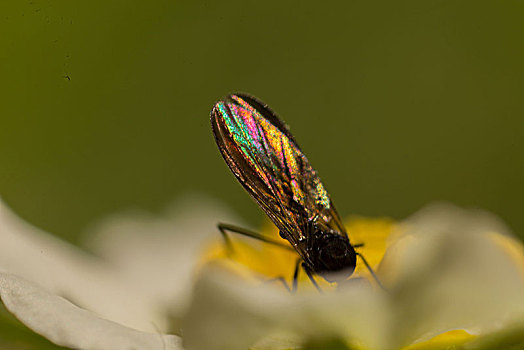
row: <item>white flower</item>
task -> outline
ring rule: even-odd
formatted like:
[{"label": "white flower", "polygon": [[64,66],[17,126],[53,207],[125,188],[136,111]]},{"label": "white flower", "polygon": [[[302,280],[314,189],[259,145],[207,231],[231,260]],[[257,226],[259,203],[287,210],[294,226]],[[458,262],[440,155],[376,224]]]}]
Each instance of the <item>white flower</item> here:
[{"label": "white flower", "polygon": [[93,313],[80,308],[61,297],[48,292],[42,288],[18,276],[0,272],[0,291],[1,298],[7,309],[14,313],[20,321],[36,332],[44,336],[56,344],[77,349],[111,349],[115,350],[140,349],[181,349],[181,340],[173,335],[154,334],[135,330],[105,319]]},{"label": "white flower", "polygon": [[111,217],[90,230],[86,235],[87,244],[94,254],[90,254],[26,223],[9,210],[6,205],[0,202],[0,288],[0,295],[6,307],[30,328],[59,345],[80,349],[181,349],[179,336],[160,336],[160,333],[178,332],[176,321],[187,307],[192,285],[193,273],[204,241],[217,236],[216,223],[219,219],[228,219],[232,216],[225,212],[220,204],[198,197],[183,198],[165,212],[164,217],[156,217],[142,212],[133,212]]},{"label": "white flower", "polygon": [[[524,254],[522,245],[508,234],[506,228],[490,214],[473,210],[469,211],[446,205],[433,205],[421,211],[403,223],[392,236],[390,244],[378,270],[379,275],[388,288],[387,292],[361,284],[356,284],[337,293],[293,295],[279,291],[270,285],[252,286],[217,268],[211,268],[196,284],[193,301],[184,326],[184,343],[188,349],[204,350],[246,349],[259,342],[255,349],[266,349],[266,341],[272,341],[272,348],[300,348],[310,342],[320,342],[338,339],[349,346],[365,349],[398,349],[413,343],[420,343],[442,333],[456,329],[466,330],[471,334],[492,335],[487,338],[478,337],[479,344],[485,345],[484,339],[495,339],[497,332],[514,327],[513,335],[519,334],[518,340],[524,345]],[[465,331],[460,343],[472,339]],[[427,347],[435,349],[435,342],[427,342]],[[423,344],[419,344],[417,349],[424,349]]]},{"label": "white flower", "polygon": [[451,329],[463,329],[483,336],[467,343],[471,349],[491,343],[500,345],[500,334],[521,334],[524,329],[524,254],[521,245],[507,234],[505,227],[489,214],[440,205],[427,208],[404,222],[392,236],[384,258],[378,267],[378,274],[388,288],[387,292],[359,282],[323,295],[305,290],[297,295],[291,295],[275,284],[262,283],[252,284],[227,270],[222,263],[211,264],[203,269],[192,289],[195,270],[204,242],[213,237],[220,238],[215,227],[217,221],[239,222],[220,210],[221,205],[208,205],[206,199],[183,199],[162,218],[134,214],[112,218],[92,230],[89,246],[96,256],[89,255],[32,227],[16,217],[4,206],[0,204],[0,238],[4,244],[0,248],[0,295],[5,306],[27,326],[57,344],[77,349],[182,349],[182,339],[173,333],[184,336],[184,347],[191,350],[236,349],[290,349],[337,340],[342,344],[367,349],[396,349],[415,343],[422,350],[426,340]]}]

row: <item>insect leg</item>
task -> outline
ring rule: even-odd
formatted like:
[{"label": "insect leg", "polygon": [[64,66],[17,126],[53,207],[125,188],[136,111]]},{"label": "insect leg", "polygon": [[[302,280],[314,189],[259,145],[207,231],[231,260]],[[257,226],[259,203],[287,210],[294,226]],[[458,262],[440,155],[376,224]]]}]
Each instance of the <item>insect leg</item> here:
[{"label": "insect leg", "polygon": [[236,226],[228,224],[220,223],[217,226],[217,227],[221,233],[224,239],[229,253],[233,252],[232,244],[227,232],[235,233],[249,237],[271,244],[278,246],[282,248],[294,251],[294,249],[290,246],[267,237],[259,233]]},{"label": "insect leg", "polygon": [[353,245],[352,244],[353,248],[359,248],[364,247],[365,243],[358,243]]},{"label": "insect leg", "polygon": [[383,290],[387,291],[387,290],[382,284],[367,261],[361,253],[356,252],[356,255],[360,257],[364,263],[374,279],[377,283]]},{"label": "insect leg", "polygon": [[272,278],[265,281],[266,283],[275,282],[281,282],[288,291],[288,292],[292,293],[292,290],[288,284],[284,277],[280,276],[281,277]]},{"label": "insect leg", "polygon": [[[267,237],[259,233],[253,231],[229,224],[219,223],[217,226],[223,237],[226,244],[228,253],[230,254],[233,252],[233,248],[231,240],[227,232],[243,235],[249,237],[271,244],[275,245],[281,248],[293,251],[295,250],[290,246]],[[298,276],[298,271],[300,264],[301,260],[300,258],[297,262],[294,275],[293,287],[289,286],[284,277],[281,276],[267,280],[267,282],[279,281],[283,284],[286,289],[292,293],[296,290],[296,280]]]},{"label": "insect leg", "polygon": [[318,285],[313,276],[313,275],[309,269],[304,265],[306,264],[302,264],[302,266],[304,269],[307,275],[314,286],[315,286],[319,293],[323,294],[323,292],[321,288]]},{"label": "insect leg", "polygon": [[288,291],[292,294],[296,293],[296,291],[298,287],[298,277],[302,261],[302,258],[298,258],[295,265],[291,288],[288,284],[284,277],[280,276],[281,277],[272,278],[268,280],[265,281],[267,282],[271,282],[278,281],[282,283]]},{"label": "insect leg", "polygon": [[296,263],[295,266],[292,285],[291,292],[293,295],[295,293],[298,287],[298,277],[301,264],[302,260],[301,258],[298,258]]}]

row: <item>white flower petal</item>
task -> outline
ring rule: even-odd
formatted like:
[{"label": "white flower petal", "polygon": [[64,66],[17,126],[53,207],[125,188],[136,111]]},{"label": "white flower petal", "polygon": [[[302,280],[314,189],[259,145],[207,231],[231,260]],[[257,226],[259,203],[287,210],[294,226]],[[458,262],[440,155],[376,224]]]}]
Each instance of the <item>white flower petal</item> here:
[{"label": "white flower petal", "polygon": [[[262,337],[278,329],[279,319],[275,304],[283,304],[283,296],[270,289],[267,294],[260,293],[261,289],[253,288],[217,269],[205,270],[202,278],[198,280],[193,293],[193,300],[184,323],[184,345],[187,349],[224,350],[247,349]],[[263,305],[263,310],[257,307]]]},{"label": "white flower petal", "polygon": [[392,325],[392,337],[397,345],[407,344],[419,338],[426,339],[450,329],[466,329],[476,332],[485,332],[494,330],[515,318],[524,316],[524,280],[515,261],[493,240],[494,234],[507,234],[507,230],[493,215],[477,210],[465,210],[449,205],[440,204],[427,207],[406,221],[402,226],[403,232],[388,249],[380,268],[380,275],[393,280],[388,283],[390,287],[391,303],[396,320]]},{"label": "white flower petal", "polygon": [[508,325],[505,328],[492,333],[480,336],[468,344],[467,349],[470,350],[488,350],[511,349],[524,349],[524,318]]},{"label": "white flower petal", "polygon": [[225,205],[213,201],[207,197],[192,195],[179,198],[162,216],[155,216],[142,212],[111,216],[91,229],[92,233],[85,235],[89,239],[87,246],[118,270],[118,274],[134,289],[163,305],[169,305],[170,311],[175,316],[181,315],[188,304],[196,267],[204,248],[208,245],[211,238],[222,239],[216,226],[219,221],[240,223],[224,209]]},{"label": "white flower petal", "polygon": [[303,340],[301,337],[296,334],[289,333],[283,332],[278,332],[264,338],[256,343],[256,344],[249,348],[251,350],[276,350],[274,349],[296,350],[301,349]]},{"label": "white flower petal", "polygon": [[92,313],[77,307],[61,297],[51,294],[38,286],[15,275],[0,273],[0,296],[6,307],[11,312],[27,326],[58,345],[83,350],[105,350],[110,349],[115,350],[146,349],[171,350],[182,349],[180,338],[172,335],[163,335],[151,333],[146,333],[131,329],[101,318]]},{"label": "white flower petal", "polygon": [[130,327],[153,332],[158,328],[165,329],[167,322],[166,316],[155,300],[134,290],[116,271],[102,261],[59,239],[30,225],[11,212],[4,203],[0,200],[0,267],[0,271],[12,273],[38,283],[53,293],[64,296],[85,308],[113,321]]},{"label": "white flower petal", "polygon": [[432,206],[407,220],[403,226],[404,231],[391,245],[379,271],[390,289],[388,293],[369,289],[357,284],[337,293],[304,295],[289,295],[267,285],[247,286],[245,281],[234,278],[215,268],[204,271],[195,288],[194,298],[185,320],[184,345],[191,350],[245,349],[256,343],[278,348],[278,344],[263,341],[279,333],[287,334],[292,341],[338,337],[367,349],[395,349],[419,339],[425,339],[451,329],[492,331],[522,316],[524,312],[524,280],[515,260],[493,240],[494,232],[506,233],[504,226],[490,215],[477,211],[468,211],[448,206]]},{"label": "white flower petal", "polygon": [[184,344],[187,349],[204,350],[246,349],[267,336],[285,332],[290,340],[297,339],[297,334],[301,342],[310,339],[339,337],[363,344],[369,349],[382,349],[387,347],[386,328],[388,318],[385,295],[359,285],[330,295],[321,295],[317,293],[301,295],[292,295],[268,285],[256,286],[249,286],[243,281],[233,277],[214,267],[204,272],[196,285],[193,302],[186,317],[184,329]]}]

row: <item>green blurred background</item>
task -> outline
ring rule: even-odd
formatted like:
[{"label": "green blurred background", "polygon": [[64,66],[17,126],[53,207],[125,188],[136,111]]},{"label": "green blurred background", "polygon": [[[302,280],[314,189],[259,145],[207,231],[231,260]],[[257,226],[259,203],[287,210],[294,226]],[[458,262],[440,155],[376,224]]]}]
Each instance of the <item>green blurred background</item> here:
[{"label": "green blurred background", "polygon": [[486,208],[503,217],[521,237],[524,233],[523,196],[524,152],[524,4],[520,1],[379,1],[316,2],[110,1],[2,1],[1,9],[0,193],[6,202],[30,222],[73,241],[85,225],[107,214],[133,206],[157,211],[183,192],[198,191],[220,198],[256,224],[264,217],[232,177],[216,149],[209,126],[209,113],[214,101],[235,90],[249,92],[266,101],[287,122],[324,181],[342,214],[407,216],[429,201],[443,199],[462,205]]},{"label": "green blurred background", "polygon": [[502,217],[519,236],[524,238],[523,191],[524,111],[524,3],[520,1],[269,1],[99,1],[3,0],[0,4],[0,195],[12,208],[31,223],[76,243],[87,224],[111,213],[130,208],[142,208],[157,212],[182,193],[201,192],[223,200],[255,226],[263,221],[263,214],[235,181],[217,151],[209,125],[209,111],[216,100],[233,91],[249,92],[267,102],[288,124],[327,187],[342,215],[356,214],[404,218],[432,200],[448,200],[460,205],[485,208]]}]

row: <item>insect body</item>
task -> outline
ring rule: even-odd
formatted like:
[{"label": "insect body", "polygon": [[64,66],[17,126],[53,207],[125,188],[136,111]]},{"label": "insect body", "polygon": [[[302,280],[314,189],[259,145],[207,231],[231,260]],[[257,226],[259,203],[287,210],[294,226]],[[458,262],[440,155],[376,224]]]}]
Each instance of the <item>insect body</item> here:
[{"label": "insect body", "polygon": [[219,149],[228,166],[242,185],[279,229],[281,237],[287,240],[300,256],[307,273],[316,273],[331,281],[334,272],[345,271],[345,277],[349,277],[355,269],[357,254],[351,244],[343,224],[330,198],[318,176],[286,126],[267,105],[251,96],[243,94],[233,94],[215,104],[211,114],[211,125]]}]

